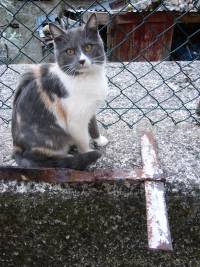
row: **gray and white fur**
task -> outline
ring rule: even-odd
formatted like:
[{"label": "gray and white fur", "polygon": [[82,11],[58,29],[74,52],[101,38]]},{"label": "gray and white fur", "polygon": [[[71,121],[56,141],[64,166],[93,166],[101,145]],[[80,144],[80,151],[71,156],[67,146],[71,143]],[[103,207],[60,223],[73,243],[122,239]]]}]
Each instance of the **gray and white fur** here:
[{"label": "gray and white fur", "polygon": [[[97,124],[95,114],[99,106],[105,99],[107,91],[107,81],[105,73],[105,54],[102,40],[98,32],[96,15],[92,14],[85,26],[74,29],[66,30],[60,28],[53,24],[49,25],[50,32],[53,38],[56,63],[50,64],[42,64],[33,66],[31,70],[23,75],[16,91],[13,104],[12,127],[12,132],[14,151],[14,157],[19,165],[25,167],[64,167],[82,170],[95,161],[101,156],[100,151],[90,149],[90,136],[98,146],[102,146],[106,145],[108,141],[104,136],[100,135]],[[70,149],[74,144],[78,148],[78,154],[69,154]]]}]

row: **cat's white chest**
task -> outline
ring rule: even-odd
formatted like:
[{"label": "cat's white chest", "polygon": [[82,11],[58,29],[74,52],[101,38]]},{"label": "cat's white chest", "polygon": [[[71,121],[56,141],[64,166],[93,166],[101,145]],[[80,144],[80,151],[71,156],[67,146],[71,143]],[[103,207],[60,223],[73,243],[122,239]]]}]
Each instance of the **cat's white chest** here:
[{"label": "cat's white chest", "polygon": [[72,124],[77,123],[83,126],[88,124],[93,115],[95,115],[96,111],[99,106],[105,99],[107,91],[107,79],[102,69],[99,73],[94,73],[91,75],[87,75],[83,74],[75,77],[68,76],[61,72],[58,73],[58,71],[56,68],[57,74],[65,87],[68,94],[66,98],[61,99],[62,106],[65,111],[67,119],[67,124],[62,122],[62,128],[68,128]]},{"label": "cat's white chest", "polygon": [[64,105],[68,111],[69,118],[79,118],[84,121],[88,121],[95,113],[100,104],[104,101],[106,96],[107,86],[106,78],[101,75],[93,75],[92,77],[88,76],[78,77],[73,81],[69,89],[69,97],[63,100]]},{"label": "cat's white chest", "polygon": [[86,106],[91,105],[98,105],[98,102],[100,102],[104,100],[106,95],[106,91],[107,87],[105,79],[103,76],[94,75],[91,77],[78,77],[74,82],[70,90],[70,96],[72,99],[82,102],[78,104],[81,104]]}]

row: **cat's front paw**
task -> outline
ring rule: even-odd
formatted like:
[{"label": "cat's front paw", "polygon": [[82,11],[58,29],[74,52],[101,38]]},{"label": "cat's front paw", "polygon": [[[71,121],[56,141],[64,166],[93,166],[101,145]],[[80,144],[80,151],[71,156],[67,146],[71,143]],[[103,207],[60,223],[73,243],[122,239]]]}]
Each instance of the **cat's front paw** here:
[{"label": "cat's front paw", "polygon": [[105,137],[101,135],[99,138],[95,139],[94,140],[95,144],[100,147],[106,146],[108,143],[108,139]]}]

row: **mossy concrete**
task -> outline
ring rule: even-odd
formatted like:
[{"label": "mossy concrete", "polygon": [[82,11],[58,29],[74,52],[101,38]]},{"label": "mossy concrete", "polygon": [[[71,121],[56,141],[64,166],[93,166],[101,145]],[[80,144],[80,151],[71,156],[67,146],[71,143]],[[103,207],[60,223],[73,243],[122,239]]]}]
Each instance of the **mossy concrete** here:
[{"label": "mossy concrete", "polygon": [[[116,183],[64,185],[59,187],[43,185],[44,190],[35,190],[36,184],[23,183],[22,187],[30,187],[24,194],[18,190],[14,193],[8,190],[0,194],[0,238],[1,242],[0,251],[0,266],[71,266],[105,267],[126,266],[178,266],[182,267],[187,266],[196,267],[200,266],[200,195],[198,189],[192,189],[186,194],[183,188],[178,191],[167,185],[167,199],[169,218],[174,250],[173,252],[149,251],[147,247],[147,236],[144,188],[142,184]],[[15,187],[19,189],[20,184]]]}]

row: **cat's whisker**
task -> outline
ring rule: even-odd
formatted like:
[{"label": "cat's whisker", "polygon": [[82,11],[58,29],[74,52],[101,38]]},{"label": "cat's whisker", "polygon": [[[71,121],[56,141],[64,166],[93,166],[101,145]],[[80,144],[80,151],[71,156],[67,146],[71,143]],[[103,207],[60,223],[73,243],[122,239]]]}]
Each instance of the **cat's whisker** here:
[{"label": "cat's whisker", "polygon": [[67,70],[65,70],[65,73],[69,75],[71,75],[71,71]]},{"label": "cat's whisker", "polygon": [[75,64],[67,64],[65,65],[64,65],[60,68],[64,71],[67,69],[71,69],[71,67]]},{"label": "cat's whisker", "polygon": [[73,79],[75,76],[75,70],[72,75]]},{"label": "cat's whisker", "polygon": [[70,70],[70,69],[66,67],[66,68],[61,69],[65,72],[71,71]]},{"label": "cat's whisker", "polygon": [[66,74],[71,76],[74,77],[75,75],[75,69],[71,69],[67,68],[64,70],[63,70]]},{"label": "cat's whisker", "polygon": [[69,69],[73,66],[72,65],[70,66],[71,65],[66,66],[68,65],[64,66],[61,68],[62,70]]},{"label": "cat's whisker", "polygon": [[67,64],[62,66],[61,68],[69,67],[74,65],[72,62],[71,64]]},{"label": "cat's whisker", "polygon": [[99,56],[95,57],[94,56],[93,60],[100,59],[101,58],[102,60],[102,55]]},{"label": "cat's whisker", "polygon": [[67,67],[66,67],[61,69],[64,71],[68,71],[69,70],[70,72],[71,68]]}]

